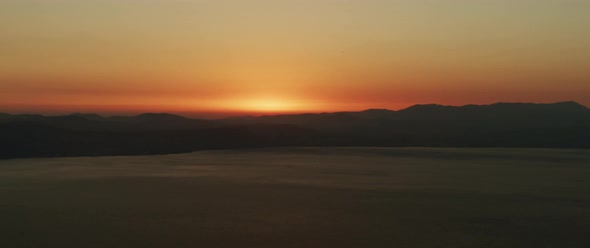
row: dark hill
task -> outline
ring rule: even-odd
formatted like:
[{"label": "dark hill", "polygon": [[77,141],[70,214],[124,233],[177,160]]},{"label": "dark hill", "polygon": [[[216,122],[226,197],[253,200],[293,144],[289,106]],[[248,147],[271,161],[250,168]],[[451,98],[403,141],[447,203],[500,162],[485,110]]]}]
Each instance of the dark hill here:
[{"label": "dark hill", "polygon": [[207,120],[191,119],[176,115],[148,113],[132,117],[106,117],[90,114],[76,114],[64,116],[17,115],[2,115],[0,119],[0,157],[6,158],[21,157],[118,155],[174,153],[206,149],[214,149],[283,146],[425,146],[448,147],[532,147],[555,148],[590,148],[590,109],[574,102],[562,102],[553,104],[501,103],[486,105],[446,106],[438,105],[417,105],[398,111],[375,109],[358,112],[348,112],[251,117],[237,117],[218,120]]},{"label": "dark hill", "polygon": [[70,115],[72,116],[76,116],[81,117],[85,119],[92,120],[102,120],[106,117],[97,114],[89,113],[74,113]]},{"label": "dark hill", "polygon": [[167,120],[187,120],[187,118],[182,116],[172,114],[162,113],[146,113],[136,116],[136,118],[146,120],[154,120],[158,121]]}]

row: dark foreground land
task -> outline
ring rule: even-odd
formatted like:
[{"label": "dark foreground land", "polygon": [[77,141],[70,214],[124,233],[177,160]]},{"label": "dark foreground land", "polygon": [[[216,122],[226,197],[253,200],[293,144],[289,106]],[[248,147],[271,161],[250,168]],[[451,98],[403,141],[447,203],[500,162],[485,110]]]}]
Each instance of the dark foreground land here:
[{"label": "dark foreground land", "polygon": [[590,247],[590,150],[512,149],[353,148],[275,148],[265,149],[222,151],[206,151],[189,154],[158,156],[0,160],[0,247],[216,247],[450,247],[532,247]]}]

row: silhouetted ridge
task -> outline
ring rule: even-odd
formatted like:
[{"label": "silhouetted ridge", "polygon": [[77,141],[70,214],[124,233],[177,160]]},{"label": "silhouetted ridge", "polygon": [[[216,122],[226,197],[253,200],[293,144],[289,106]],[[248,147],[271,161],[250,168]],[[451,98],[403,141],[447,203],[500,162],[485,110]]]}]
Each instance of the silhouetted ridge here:
[{"label": "silhouetted ridge", "polygon": [[50,120],[65,121],[83,121],[85,122],[90,120],[80,115],[64,115],[62,116],[52,116],[46,117],[44,118]]},{"label": "silhouetted ridge", "polygon": [[85,119],[92,120],[101,120],[105,118],[104,116],[98,114],[90,113],[74,113],[70,115],[73,116],[77,116]]},{"label": "silhouetted ridge", "polygon": [[390,117],[396,113],[396,111],[384,109],[368,109],[358,113],[361,117],[368,118],[386,118]]},{"label": "silhouetted ridge", "polygon": [[573,101],[565,101],[567,102],[562,102],[556,103],[553,105],[567,106],[571,108],[578,108],[583,109],[590,110],[589,108],[577,102]]},{"label": "silhouetted ridge", "polygon": [[417,105],[413,105],[405,109],[399,110],[402,111],[407,111],[426,110],[435,110],[447,108],[454,108],[457,106],[448,106],[436,104],[415,104]]},{"label": "silhouetted ridge", "polygon": [[576,118],[587,115],[590,109],[575,102],[560,102],[558,103],[545,104],[523,103],[498,103],[487,105],[446,106],[433,104],[421,105],[415,105],[397,112],[401,114],[400,116],[406,118],[434,119],[439,118],[447,119],[458,118],[466,119],[473,118],[482,118],[493,119],[506,118],[506,121],[510,121],[509,118],[515,118],[519,119],[536,117],[537,118],[551,117],[556,118]]},{"label": "silhouetted ridge", "polygon": [[161,120],[165,119],[166,120],[187,120],[188,118],[181,116],[172,114],[164,113],[145,113],[143,114],[137,115],[136,117],[141,119],[156,120]]},{"label": "silhouetted ridge", "polygon": [[199,120],[166,113],[147,113],[132,117],[103,117],[91,114],[75,114],[62,116],[8,115],[0,119],[0,158],[33,157],[155,154],[185,152],[208,149],[290,146],[372,146],[395,147],[399,146],[430,147],[532,147],[555,148],[590,148],[590,109],[575,102],[561,102],[549,104],[515,103],[499,103],[488,105],[445,106],[436,104],[416,105],[400,111],[373,109],[357,112],[339,112],[333,113],[237,117],[218,120]]},{"label": "silhouetted ridge", "polygon": [[447,106],[435,104],[418,104],[409,107],[405,109],[399,110],[398,113],[411,113],[409,112],[418,113],[429,113],[454,110],[465,107],[467,106],[460,107],[454,106]]},{"label": "silhouetted ridge", "polygon": [[130,127],[136,126],[141,128],[143,130],[176,130],[195,129],[213,127],[217,125],[208,120],[192,119],[177,115],[164,113],[145,113],[143,114],[129,118],[124,118],[124,122]]},{"label": "silhouetted ridge", "polygon": [[587,107],[581,104],[574,101],[562,101],[564,102],[548,103],[532,103],[512,102],[500,102],[492,104],[490,105],[527,105],[532,106],[530,105],[539,106],[556,106],[574,108],[582,108],[587,109]]},{"label": "silhouetted ridge", "polygon": [[395,113],[396,111],[385,109],[366,109],[368,110],[361,111],[361,113],[365,113],[380,114],[388,114]]},{"label": "silhouetted ridge", "polygon": [[544,110],[578,111],[585,111],[589,109],[583,105],[573,101],[566,102],[561,102],[545,104],[531,103],[514,103],[504,102],[496,103],[488,105],[473,105],[473,104],[461,106],[450,106],[434,104],[417,104],[397,112],[433,112],[438,111],[463,110],[467,109],[470,110],[477,109],[481,110],[492,109],[503,109],[515,111],[520,110],[522,111],[539,109]]},{"label": "silhouetted ridge", "polygon": [[10,115],[10,117],[17,119],[40,119],[45,117],[45,116],[38,114],[18,114],[14,115]]},{"label": "silhouetted ridge", "polygon": [[589,110],[588,108],[576,102],[558,102],[560,103],[544,104],[520,103],[496,103],[489,106],[501,109],[517,111],[517,110],[524,111],[537,111],[535,112],[544,111],[560,111],[566,113],[580,113],[585,112]]}]

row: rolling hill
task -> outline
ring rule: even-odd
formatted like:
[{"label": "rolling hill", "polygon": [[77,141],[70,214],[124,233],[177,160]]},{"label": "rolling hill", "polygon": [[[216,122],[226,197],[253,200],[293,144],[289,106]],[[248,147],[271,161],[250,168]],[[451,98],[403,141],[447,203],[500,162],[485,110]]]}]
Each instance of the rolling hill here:
[{"label": "rolling hill", "polygon": [[413,106],[399,111],[375,109],[358,112],[346,112],[311,114],[235,117],[215,120],[193,119],[165,113],[150,113],[127,117],[123,116],[106,117],[94,114],[76,114],[61,116],[21,115],[0,114],[0,158],[74,156],[131,155],[177,153],[208,149],[292,146],[372,146],[395,147],[405,146],[428,147],[519,147],[542,148],[590,148],[590,109],[575,102],[562,102],[550,104],[515,103],[499,103],[487,105],[446,106],[433,104]]}]

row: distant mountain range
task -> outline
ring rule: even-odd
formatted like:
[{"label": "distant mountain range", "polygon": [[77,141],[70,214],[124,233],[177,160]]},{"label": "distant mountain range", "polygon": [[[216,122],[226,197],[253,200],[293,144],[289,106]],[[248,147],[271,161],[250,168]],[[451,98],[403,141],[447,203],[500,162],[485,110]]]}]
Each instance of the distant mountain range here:
[{"label": "distant mountain range", "polygon": [[235,117],[215,120],[193,119],[171,114],[148,113],[129,117],[119,116],[107,117],[94,114],[74,114],[62,116],[20,115],[0,114],[0,158],[77,156],[133,155],[179,153],[208,149],[222,149],[289,146],[380,146],[391,147],[408,146],[449,147],[528,147],[551,148],[590,148],[590,109],[575,102],[561,102],[550,104],[513,103],[499,103],[488,105],[444,106],[434,104],[413,106],[399,111],[372,109],[359,112],[341,112],[333,113]]}]

